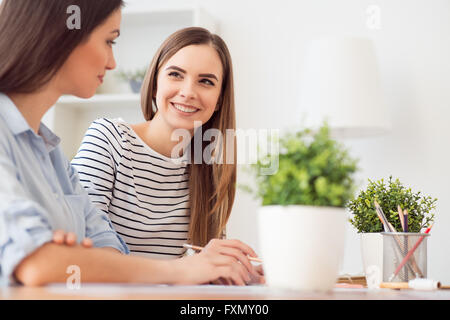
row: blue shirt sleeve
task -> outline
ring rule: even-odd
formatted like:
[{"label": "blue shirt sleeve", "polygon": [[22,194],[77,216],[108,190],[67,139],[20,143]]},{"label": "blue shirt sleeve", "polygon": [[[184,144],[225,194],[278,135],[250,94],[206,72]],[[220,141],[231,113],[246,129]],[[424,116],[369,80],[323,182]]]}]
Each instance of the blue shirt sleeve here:
[{"label": "blue shirt sleeve", "polygon": [[0,184],[0,284],[16,283],[13,274],[16,267],[23,259],[45,243],[51,241],[52,237],[52,230],[46,217],[45,210],[37,203],[31,201],[16,178],[16,169],[12,162],[0,152],[0,176],[3,180]]},{"label": "blue shirt sleeve", "polygon": [[113,228],[109,218],[106,213],[96,207],[91,201],[88,194],[82,186],[79,180],[79,176],[75,168],[69,163],[67,163],[67,170],[74,192],[74,196],[66,197],[66,200],[81,203],[85,217],[86,223],[86,236],[92,239],[95,247],[111,247],[115,248],[121,252],[129,255],[129,250],[126,244]]}]

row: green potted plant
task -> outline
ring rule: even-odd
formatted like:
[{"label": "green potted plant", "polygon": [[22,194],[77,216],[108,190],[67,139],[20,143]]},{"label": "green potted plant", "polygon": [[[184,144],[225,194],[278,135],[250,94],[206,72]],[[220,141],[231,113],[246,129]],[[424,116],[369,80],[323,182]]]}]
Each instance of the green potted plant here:
[{"label": "green potted plant", "polygon": [[354,184],[353,175],[356,170],[357,161],[351,158],[347,150],[339,143],[331,138],[328,126],[325,122],[315,133],[310,127],[294,133],[288,132],[280,139],[279,168],[275,174],[263,175],[259,174],[269,161],[270,155],[265,155],[252,166],[252,170],[256,177],[257,188],[247,187],[247,190],[262,200],[262,206],[275,205],[281,205],[326,206],[344,208],[354,195]]},{"label": "green potted plant", "polygon": [[255,177],[256,187],[247,186],[244,188],[261,200],[262,206],[258,211],[260,248],[264,264],[266,278],[269,285],[304,290],[313,290],[326,291],[334,286],[343,254],[346,218],[345,208],[349,200],[353,198],[354,183],[353,175],[357,169],[357,161],[351,158],[347,150],[339,143],[331,138],[328,126],[325,122],[316,132],[308,128],[294,133],[290,132],[281,137],[279,143],[279,167],[277,171],[269,175],[260,174],[273,155],[266,155],[258,159],[257,163],[251,166],[251,171]]},{"label": "green potted plant", "polygon": [[[408,231],[414,233],[419,233],[424,228],[434,221],[434,215],[433,211],[436,207],[437,198],[422,195],[421,192],[414,192],[409,188],[404,186],[399,179],[393,179],[391,175],[388,180],[381,179],[377,181],[368,180],[369,182],[367,187],[359,193],[357,197],[349,202],[348,207],[352,215],[349,221],[361,235],[361,250],[364,270],[365,274],[373,272],[383,275],[383,245],[381,233],[384,229],[375,209],[374,202],[378,202],[390,224],[399,232],[403,231],[399,209],[400,205],[400,212],[408,211]],[[370,271],[366,270],[370,267]]]},{"label": "green potted plant", "polygon": [[126,71],[122,70],[118,72],[117,76],[121,79],[126,81],[129,82],[130,87],[133,93],[139,93],[146,73],[147,68],[141,68],[131,71]]}]

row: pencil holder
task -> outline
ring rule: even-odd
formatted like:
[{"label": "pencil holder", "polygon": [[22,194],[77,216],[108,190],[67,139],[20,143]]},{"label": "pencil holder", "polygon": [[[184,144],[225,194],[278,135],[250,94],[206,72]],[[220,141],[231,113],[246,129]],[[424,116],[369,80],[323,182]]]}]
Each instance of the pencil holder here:
[{"label": "pencil holder", "polygon": [[383,232],[383,282],[405,282],[417,278],[427,278],[427,237],[430,235],[426,233],[409,233]]}]

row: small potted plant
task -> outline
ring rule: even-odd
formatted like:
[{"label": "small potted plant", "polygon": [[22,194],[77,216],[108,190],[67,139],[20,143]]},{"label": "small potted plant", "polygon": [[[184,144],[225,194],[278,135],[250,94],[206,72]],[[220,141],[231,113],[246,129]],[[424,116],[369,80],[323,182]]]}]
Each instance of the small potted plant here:
[{"label": "small potted plant", "polygon": [[119,71],[117,75],[119,78],[128,82],[133,93],[139,93],[146,73],[147,68],[142,68],[132,71],[122,71],[124,70]]},{"label": "small potted plant", "polygon": [[[436,206],[437,199],[428,196],[424,196],[420,192],[414,192],[402,184],[399,179],[393,179],[391,175],[386,183],[384,179],[373,181],[369,179],[369,183],[366,189],[361,191],[359,195],[349,203],[348,207],[352,214],[352,216],[349,221],[361,235],[361,249],[364,271],[366,275],[372,271],[383,275],[383,242],[381,234],[384,230],[383,225],[378,216],[375,209],[374,202],[378,202],[387,219],[397,232],[402,232],[403,229],[399,210],[408,213],[408,231],[414,233],[420,233],[422,229],[434,221],[434,213],[432,212]],[[370,271],[366,270],[370,267]]]},{"label": "small potted plant", "polygon": [[348,152],[341,144],[330,138],[328,125],[324,123],[316,132],[308,128],[297,132],[285,134],[280,140],[279,161],[279,168],[275,173],[268,175],[259,174],[273,155],[260,158],[251,170],[256,177],[256,189],[246,186],[247,190],[263,201],[258,213],[260,246],[267,283],[272,286],[308,290],[326,291],[333,288],[339,271],[339,266],[343,256],[346,218],[346,206],[349,200],[353,198],[354,184],[353,175],[356,170],[357,161],[351,158]]}]

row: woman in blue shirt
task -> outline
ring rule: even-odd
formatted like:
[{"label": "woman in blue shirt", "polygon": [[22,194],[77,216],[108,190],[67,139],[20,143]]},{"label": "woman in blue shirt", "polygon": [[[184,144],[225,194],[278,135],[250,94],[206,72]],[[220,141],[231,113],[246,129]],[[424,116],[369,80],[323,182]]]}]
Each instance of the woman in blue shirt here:
[{"label": "woman in blue shirt", "polygon": [[[54,105],[61,95],[69,94],[84,98],[90,98],[103,80],[104,73],[116,67],[112,49],[115,40],[120,34],[122,0],[3,0],[0,9],[0,249],[0,281],[8,283],[18,281],[26,285],[40,285],[52,282],[65,282],[68,277],[67,268],[72,265],[78,266],[84,282],[133,282],[187,284],[198,284],[225,278],[236,284],[243,284],[250,279],[249,273],[254,271],[246,265],[241,257],[247,254],[256,256],[252,249],[238,241],[226,243],[234,252],[225,256],[213,247],[195,255],[174,260],[154,260],[136,256],[127,256],[128,248],[112,227],[106,214],[95,208],[79,182],[78,175],[63,155],[59,145],[59,138],[41,123],[42,116]],[[89,238],[94,248],[87,248],[79,244],[70,246],[51,242],[56,229],[73,234],[78,239]]]}]

